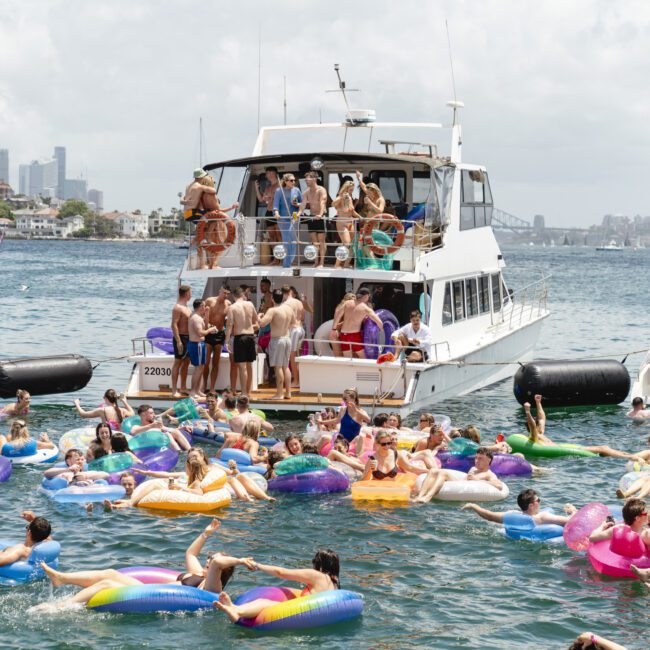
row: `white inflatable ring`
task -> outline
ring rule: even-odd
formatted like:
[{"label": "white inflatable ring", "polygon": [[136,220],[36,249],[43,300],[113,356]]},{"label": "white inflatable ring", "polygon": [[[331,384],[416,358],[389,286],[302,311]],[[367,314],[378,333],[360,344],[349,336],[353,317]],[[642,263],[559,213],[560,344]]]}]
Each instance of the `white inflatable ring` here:
[{"label": "white inflatable ring", "polygon": [[[477,481],[457,480],[446,482],[439,493],[433,498],[437,500],[449,501],[485,502],[505,500],[509,495],[509,489],[504,482],[502,489],[498,489],[486,481]],[[467,477],[466,473],[454,470],[444,470],[460,479]],[[426,475],[420,475],[415,483],[419,489]]]}]

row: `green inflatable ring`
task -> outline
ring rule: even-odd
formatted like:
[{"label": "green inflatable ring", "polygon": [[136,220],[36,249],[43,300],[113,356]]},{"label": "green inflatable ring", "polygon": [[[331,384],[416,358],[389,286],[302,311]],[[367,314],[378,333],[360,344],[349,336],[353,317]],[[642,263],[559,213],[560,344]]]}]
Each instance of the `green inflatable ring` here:
[{"label": "green inflatable ring", "polygon": [[129,443],[129,449],[134,452],[139,450],[156,448],[161,449],[170,446],[170,435],[159,430],[152,429],[132,437]]},{"label": "green inflatable ring", "polygon": [[101,457],[88,463],[88,470],[95,471],[101,471],[109,473],[112,473],[124,471],[132,467],[134,463],[132,456],[125,452],[119,452]]},{"label": "green inflatable ring", "polygon": [[598,455],[585,449],[583,446],[575,444],[565,443],[554,445],[543,445],[530,442],[527,436],[520,434],[512,434],[506,439],[506,443],[510,446],[515,453],[522,453],[526,456],[535,457],[555,458],[568,456],[581,457],[596,457]]},{"label": "green inflatable ring", "polygon": [[295,474],[318,470],[326,469],[329,465],[328,460],[320,455],[314,454],[298,454],[300,455],[291,456],[280,462],[274,466],[274,470],[277,476],[289,474]]}]

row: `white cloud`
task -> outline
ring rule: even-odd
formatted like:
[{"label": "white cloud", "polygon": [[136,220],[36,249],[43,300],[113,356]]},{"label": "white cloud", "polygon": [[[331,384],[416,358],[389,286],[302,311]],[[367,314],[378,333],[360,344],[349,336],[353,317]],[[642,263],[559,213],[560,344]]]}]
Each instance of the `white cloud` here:
[{"label": "white cloud", "polygon": [[70,177],[88,170],[90,184],[104,190],[107,208],[148,208],[173,205],[192,168],[198,163],[198,118],[203,116],[208,159],[216,160],[249,154],[255,139],[257,122],[257,37],[260,23],[263,36],[262,123],[282,122],[283,76],[287,78],[288,115],[291,122],[338,118],[342,114],[340,98],[323,90],[337,87],[331,64],[338,62],[349,85],[363,90],[352,97],[356,104],[375,108],[380,119],[448,121],[444,102],[452,96],[445,19],[449,22],[458,97],[464,100],[464,159],[487,164],[498,206],[525,219],[544,212],[550,224],[598,222],[605,212],[650,213],[645,204],[645,166],[650,131],[647,125],[650,8],[644,2],[487,0],[427,2],[407,1],[301,3],[293,1],[221,3],[148,0],[29,0],[8,2],[0,28],[0,147],[9,147],[14,184],[18,163],[49,155],[55,145],[67,145]]}]

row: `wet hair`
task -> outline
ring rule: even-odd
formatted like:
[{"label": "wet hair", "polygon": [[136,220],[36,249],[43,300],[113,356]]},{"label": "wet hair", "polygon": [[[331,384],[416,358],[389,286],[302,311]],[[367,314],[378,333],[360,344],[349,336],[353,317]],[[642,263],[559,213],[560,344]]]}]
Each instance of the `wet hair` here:
[{"label": "wet hair", "polygon": [[188,285],[183,285],[185,284],[181,285],[180,285],[178,289],[178,293],[179,297],[183,297],[188,294],[191,290],[191,287]]},{"label": "wet hair", "polygon": [[333,583],[339,588],[340,563],[338,554],[329,549],[324,550],[318,550],[312,560],[312,565],[313,569],[329,576]]},{"label": "wet hair", "polygon": [[283,300],[284,295],[281,289],[274,289],[272,293],[273,302],[276,304],[281,304]]},{"label": "wet hair", "polygon": [[224,400],[224,406],[229,410],[231,410],[235,408],[237,403],[236,399],[233,397],[226,397]]},{"label": "wet hair", "polygon": [[83,454],[81,450],[77,448],[70,448],[66,453],[64,457],[64,461],[67,461],[73,454],[77,454],[83,458]]},{"label": "wet hair", "polygon": [[297,453],[302,453],[303,446],[302,439],[301,437],[295,434],[290,434],[285,440],[285,446],[287,450],[287,451],[290,455],[294,455],[289,449],[289,443],[294,439],[299,441],[301,447],[301,451]]},{"label": "wet hair", "polygon": [[123,420],[123,417],[120,408],[118,404],[118,396],[117,392],[113,389],[108,389],[104,394],[104,398],[112,405],[116,413],[117,420],[120,424]]},{"label": "wet hair", "polygon": [[623,507],[622,512],[623,520],[628,526],[632,525],[637,517],[643,514],[646,510],[646,504],[642,499],[632,498],[627,501]]},{"label": "wet hair", "polygon": [[302,445],[302,453],[307,454],[318,454],[318,449],[316,445],[312,443],[306,442]]},{"label": "wet hair", "polygon": [[29,429],[28,428],[23,420],[16,420],[11,424],[10,434],[11,442],[14,443],[16,442],[25,444],[29,441],[30,437]]},{"label": "wet hair", "polygon": [[265,477],[267,480],[271,478],[274,465],[284,459],[282,452],[276,450],[272,450],[268,452],[267,461],[268,469],[265,475]]},{"label": "wet hair", "polygon": [[259,423],[253,420],[249,420],[245,425],[242,431],[242,435],[247,438],[257,441],[259,436],[261,427]]},{"label": "wet hair", "polygon": [[221,581],[222,589],[224,589],[232,577],[234,573],[236,566],[232,566],[221,569],[220,577]]},{"label": "wet hair", "polygon": [[110,425],[106,422],[99,422],[95,429],[95,442],[101,446],[101,441],[99,435],[100,430],[104,428],[108,428],[111,438],[112,443],[113,431]]},{"label": "wet hair", "polygon": [[51,533],[51,526],[48,520],[43,517],[38,516],[31,521],[28,527],[33,542],[38,543],[48,538]]},{"label": "wet hair", "polygon": [[194,309],[195,310],[199,309],[204,302],[204,300],[199,298],[195,299],[192,304]]},{"label": "wet hair", "polygon": [[17,401],[21,401],[25,399],[25,397],[30,396],[30,393],[26,390],[22,389],[18,389],[16,392],[16,397]]},{"label": "wet hair", "polygon": [[485,456],[490,459],[490,464],[492,463],[494,456],[493,452],[487,448],[485,447],[479,447],[476,452],[476,455],[481,455]]},{"label": "wet hair", "polygon": [[639,397],[635,397],[632,401],[632,405],[633,407],[641,405],[645,404],[643,398]]},{"label": "wet hair", "polygon": [[395,412],[393,412],[389,414],[389,418],[391,417],[395,417],[398,421],[398,427],[401,428],[402,424],[402,420],[401,416],[397,413]]},{"label": "wet hair", "polygon": [[538,496],[537,492],[532,489],[525,489],[520,492],[517,497],[517,503],[520,509],[524,512],[528,511],[529,506],[537,500]]},{"label": "wet hair", "polygon": [[461,436],[474,442],[479,443],[481,442],[480,430],[473,425],[469,425],[461,430]]},{"label": "wet hair", "polygon": [[128,441],[125,435],[121,432],[117,432],[113,434],[111,440],[111,444],[113,451],[117,453],[130,451]]},{"label": "wet hair", "polygon": [[150,406],[152,405],[144,404],[143,404],[138,407],[137,412],[140,416],[153,407]]},{"label": "wet hair", "polygon": [[237,406],[239,407],[248,408],[250,402],[249,397],[245,395],[241,395],[237,400]]},{"label": "wet hair", "polygon": [[377,415],[376,415],[373,420],[373,425],[376,427],[384,427],[389,417],[387,413],[381,413]]}]

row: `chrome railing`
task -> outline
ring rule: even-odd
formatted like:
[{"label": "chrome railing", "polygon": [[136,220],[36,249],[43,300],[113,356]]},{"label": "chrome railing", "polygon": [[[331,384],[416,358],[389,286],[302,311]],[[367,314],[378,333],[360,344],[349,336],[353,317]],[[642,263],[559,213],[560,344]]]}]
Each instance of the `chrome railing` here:
[{"label": "chrome railing", "polygon": [[[188,258],[188,270],[219,267],[228,268],[275,265],[281,267],[295,246],[295,256],[292,266],[298,268],[313,268],[318,265],[319,255],[318,243],[313,244],[308,225],[313,221],[311,216],[303,216],[296,220],[289,218],[277,220],[270,217],[253,217],[240,214],[221,223],[216,239],[197,241],[196,225],[192,225]],[[326,233],[324,263],[325,267],[353,268],[359,270],[391,270],[395,268],[406,271],[412,271],[419,256],[442,246],[442,234],[437,230],[426,229],[418,222],[405,224],[404,241],[398,250],[389,255],[377,255],[363,244],[361,235],[367,221],[352,219],[348,222],[351,226],[350,245],[343,244],[337,228],[337,218],[323,218]],[[234,239],[223,251],[210,248],[215,244],[220,248],[220,242],[226,240],[229,228],[231,236],[234,225]],[[390,233],[385,233],[380,242],[376,240],[378,246],[390,246],[395,237]],[[286,241],[282,241],[282,233],[271,226],[280,222]]]},{"label": "chrome railing", "polygon": [[503,303],[496,326],[507,325],[508,329],[513,329],[538,318],[548,310],[548,281],[551,276],[547,275],[503,297]]}]

